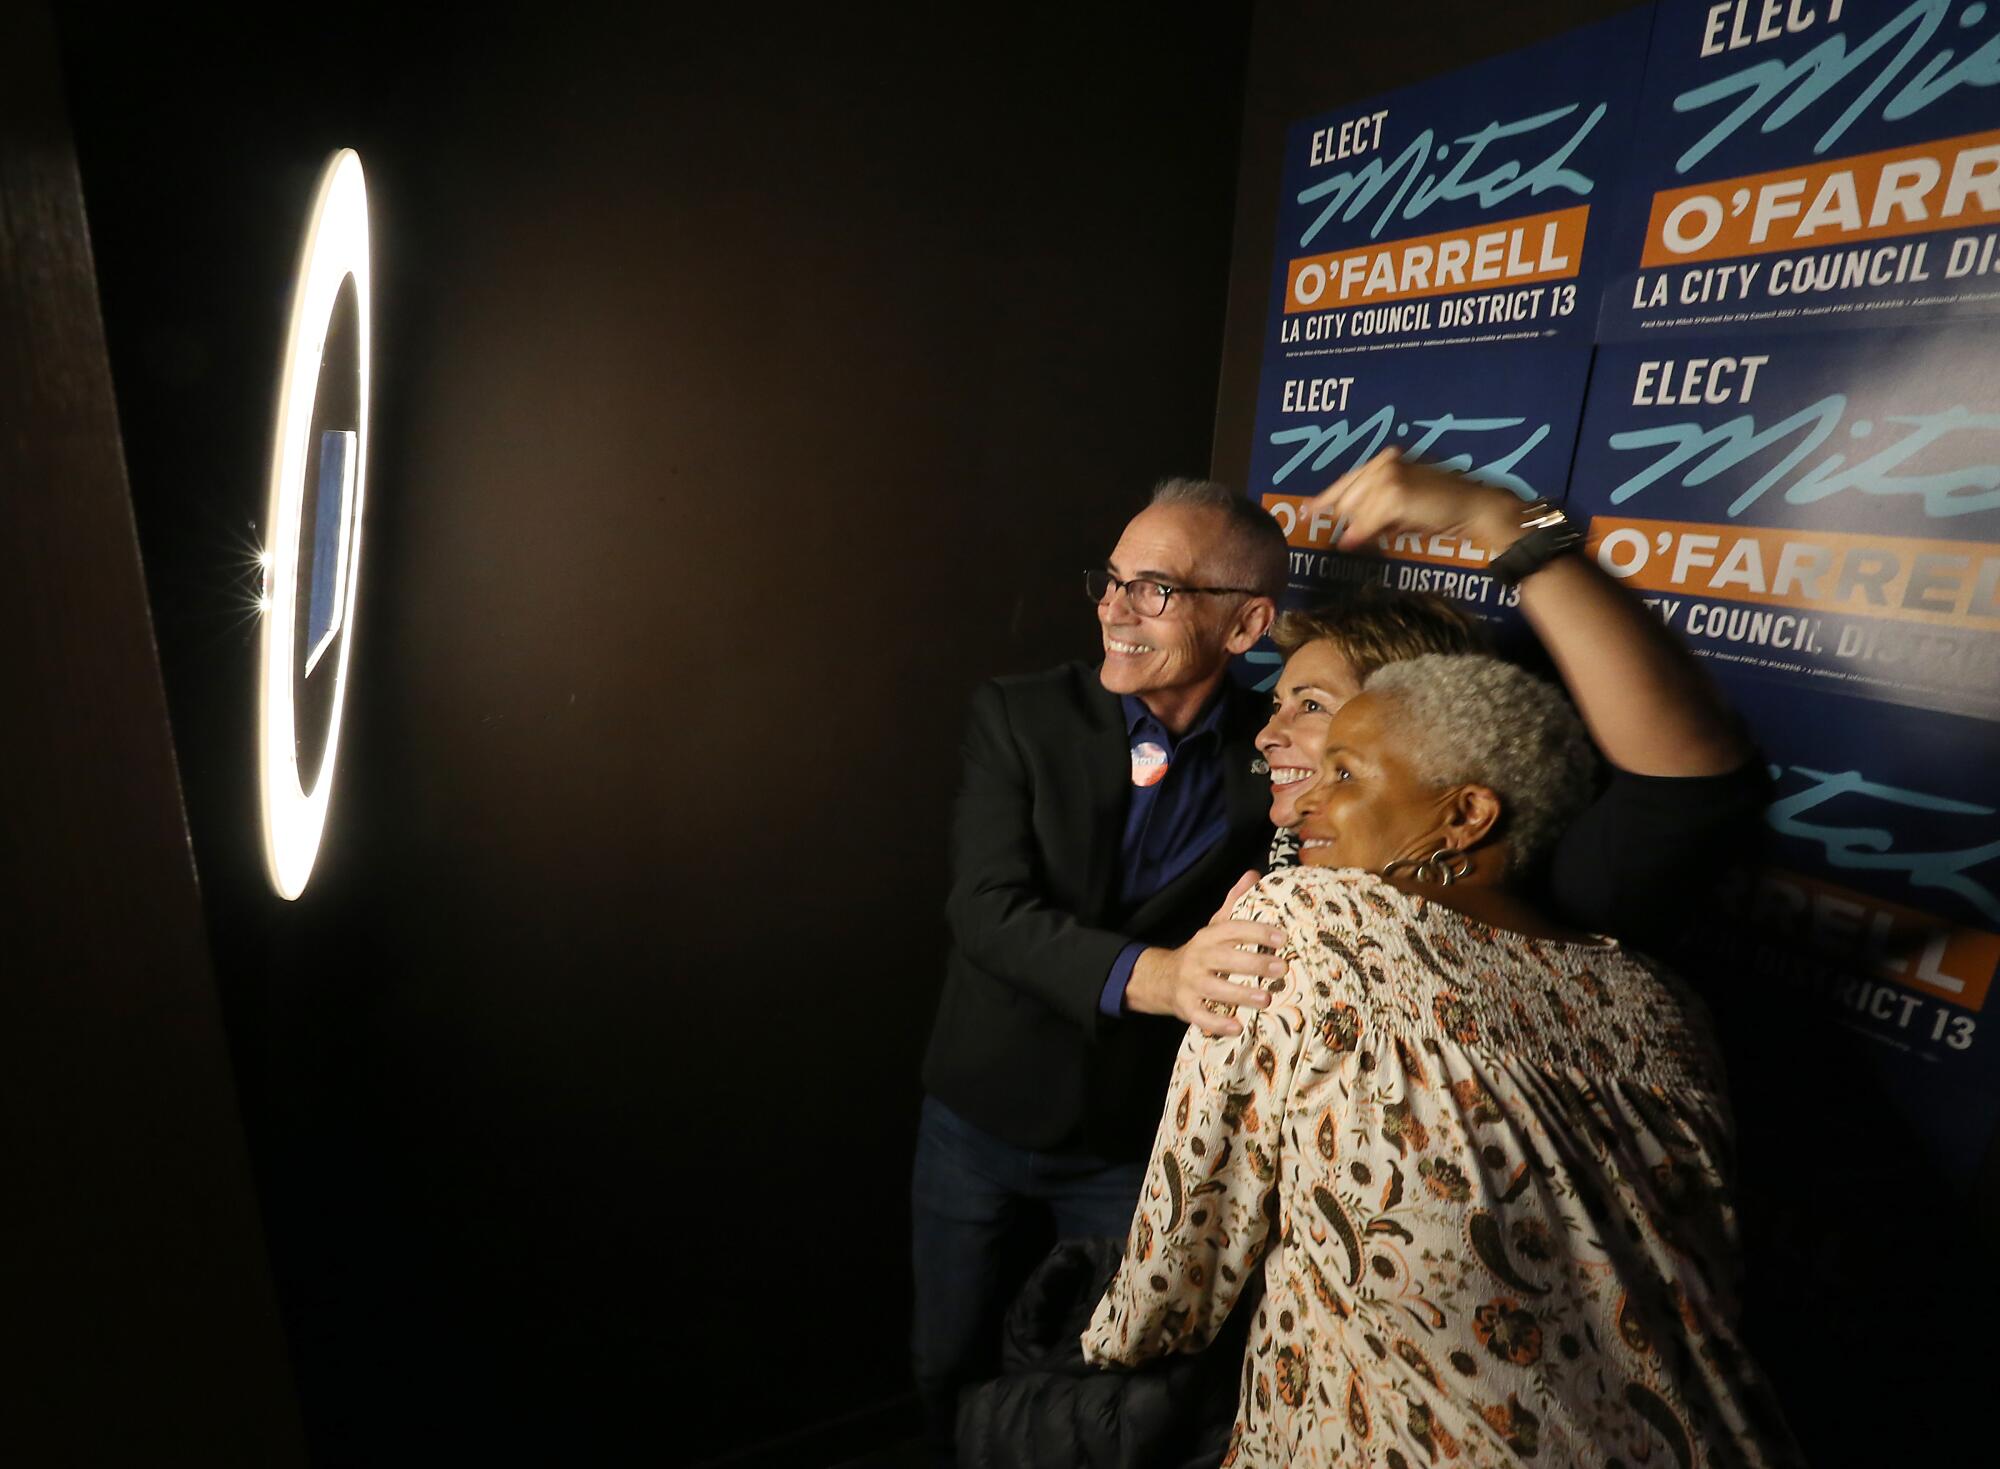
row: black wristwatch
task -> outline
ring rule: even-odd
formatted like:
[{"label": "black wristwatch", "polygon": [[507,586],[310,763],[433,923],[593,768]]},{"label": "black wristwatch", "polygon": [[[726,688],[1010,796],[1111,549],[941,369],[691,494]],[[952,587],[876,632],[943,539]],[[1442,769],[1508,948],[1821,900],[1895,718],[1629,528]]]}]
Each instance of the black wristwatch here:
[{"label": "black wristwatch", "polygon": [[1489,566],[1490,572],[1504,584],[1513,585],[1583,542],[1583,533],[1562,511],[1543,500],[1538,499],[1523,506],[1520,523],[1527,533],[1494,559]]}]

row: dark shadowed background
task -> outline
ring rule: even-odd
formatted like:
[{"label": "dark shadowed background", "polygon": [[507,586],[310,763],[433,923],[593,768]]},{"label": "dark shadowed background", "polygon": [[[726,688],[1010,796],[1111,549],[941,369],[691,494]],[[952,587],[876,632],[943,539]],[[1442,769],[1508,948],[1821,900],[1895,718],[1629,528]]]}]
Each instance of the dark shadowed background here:
[{"label": "dark shadowed background", "polygon": [[[320,1463],[697,1461],[896,1402],[904,1395],[908,1157],[942,949],[943,843],[966,691],[978,676],[1090,654],[1095,632],[1078,583],[1156,476],[1206,467],[1218,366],[1247,14],[1228,5],[1046,11],[712,6],[318,10],[241,6],[224,15],[82,3],[57,7],[129,466],[213,945],[309,1436]],[[357,147],[369,172],[376,246],[375,420],[348,725],[324,850],[303,902],[284,905],[264,889],[251,781],[254,546],[289,276],[317,168],[336,146]]]}]

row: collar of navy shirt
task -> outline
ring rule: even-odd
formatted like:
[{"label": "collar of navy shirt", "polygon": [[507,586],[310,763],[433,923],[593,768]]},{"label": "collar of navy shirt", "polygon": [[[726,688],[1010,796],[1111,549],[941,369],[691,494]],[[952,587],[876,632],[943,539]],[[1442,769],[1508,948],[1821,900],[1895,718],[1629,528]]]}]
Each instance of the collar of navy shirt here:
[{"label": "collar of navy shirt", "polygon": [[[1131,788],[1130,730],[1122,697],[1103,689],[1091,670],[1094,697],[1086,701],[1094,726],[1075,749],[1089,797],[1091,858],[1085,887],[1090,911],[1079,915],[1093,924],[1111,922],[1117,905],[1120,847]],[[1262,830],[1262,840],[1268,842],[1269,782],[1251,773],[1252,739],[1262,724],[1267,699],[1225,677],[1215,696],[1220,716],[1215,726],[1224,776],[1225,806],[1231,835],[1251,826]],[[1151,925],[1186,902],[1189,894],[1213,887],[1219,899],[1241,871],[1223,872],[1230,862],[1232,843],[1227,835],[1182,874],[1115,923],[1126,932],[1143,939]],[[1198,718],[1189,735],[1204,722]]]}]

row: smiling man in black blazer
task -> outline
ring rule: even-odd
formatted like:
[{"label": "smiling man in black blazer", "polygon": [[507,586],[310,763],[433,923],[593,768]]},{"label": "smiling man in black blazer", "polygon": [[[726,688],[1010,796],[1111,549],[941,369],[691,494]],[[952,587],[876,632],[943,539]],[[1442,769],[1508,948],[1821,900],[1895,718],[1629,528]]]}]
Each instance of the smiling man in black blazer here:
[{"label": "smiling man in black blazer", "polygon": [[1137,1200],[1174,1053],[1189,1022],[1217,1035],[1241,1029],[1226,1007],[1269,1003],[1263,992],[1228,976],[1280,976],[1276,930],[1227,920],[1240,878],[1261,868],[1270,840],[1268,783],[1251,771],[1266,701],[1226,678],[1230,656],[1249,650],[1270,625],[1288,568],[1285,539],[1270,516],[1219,484],[1169,479],[1126,528],[1104,569],[1086,577],[1100,623],[1103,662],[988,683],[974,693],[952,839],[951,955],[924,1068],[925,1100],[913,1180],[916,1375],[938,1461],[947,1464],[958,1388],[996,1371],[1001,1312],[1032,1261],[1019,1248],[1051,1219],[1058,1234],[1124,1234]]}]

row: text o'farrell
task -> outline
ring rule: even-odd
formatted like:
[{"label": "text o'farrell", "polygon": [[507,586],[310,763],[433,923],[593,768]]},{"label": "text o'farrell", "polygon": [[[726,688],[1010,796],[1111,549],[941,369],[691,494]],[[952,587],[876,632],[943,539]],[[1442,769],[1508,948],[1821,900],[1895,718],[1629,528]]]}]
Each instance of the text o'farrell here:
[{"label": "text o'farrell", "polygon": [[361,162],[351,149],[333,154],[321,172],[301,248],[280,371],[264,527],[258,758],[264,850],[268,877],[279,895],[293,900],[303,892],[316,860],[333,785],[356,611],[368,443],[370,282],[367,199]]},{"label": "text o'farrell", "polygon": [[[1675,254],[1689,254],[1705,248],[1721,229],[1725,217],[1722,204],[1711,196],[1697,194],[1680,202],[1668,214],[1663,233],[1666,247]],[[1690,227],[1689,216],[1699,216],[1699,220]]]},{"label": "text o'farrell", "polygon": [[1633,576],[1643,568],[1650,557],[1650,549],[1646,537],[1639,531],[1626,527],[1614,531],[1604,537],[1599,547],[1597,558],[1600,566],[1612,576],[1621,580]]}]

